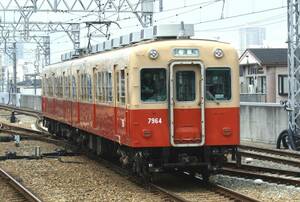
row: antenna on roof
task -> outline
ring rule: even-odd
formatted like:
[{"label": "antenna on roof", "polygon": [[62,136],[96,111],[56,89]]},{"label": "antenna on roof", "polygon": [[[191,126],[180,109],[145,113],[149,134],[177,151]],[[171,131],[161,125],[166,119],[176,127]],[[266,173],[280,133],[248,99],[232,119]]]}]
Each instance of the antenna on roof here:
[{"label": "antenna on roof", "polygon": [[190,37],[186,35],[185,26],[183,21],[181,21],[180,28],[180,30],[178,34],[177,39],[186,39]]}]

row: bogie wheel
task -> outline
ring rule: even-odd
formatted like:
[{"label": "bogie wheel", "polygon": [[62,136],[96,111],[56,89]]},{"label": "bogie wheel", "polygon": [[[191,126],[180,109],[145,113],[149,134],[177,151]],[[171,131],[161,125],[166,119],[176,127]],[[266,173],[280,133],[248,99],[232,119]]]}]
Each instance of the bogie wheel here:
[{"label": "bogie wheel", "polygon": [[211,175],[211,173],[207,167],[203,168],[203,170],[201,171],[201,175],[204,183],[208,183]]}]

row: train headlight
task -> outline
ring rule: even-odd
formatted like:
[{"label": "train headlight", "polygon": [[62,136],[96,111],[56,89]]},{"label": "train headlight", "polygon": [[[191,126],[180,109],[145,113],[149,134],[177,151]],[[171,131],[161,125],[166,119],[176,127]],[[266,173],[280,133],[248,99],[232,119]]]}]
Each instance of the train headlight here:
[{"label": "train headlight", "polygon": [[217,58],[222,58],[224,55],[224,53],[222,49],[218,48],[214,50],[214,56]]},{"label": "train headlight", "polygon": [[157,59],[159,55],[158,51],[154,49],[151,49],[149,52],[149,58],[153,60]]}]

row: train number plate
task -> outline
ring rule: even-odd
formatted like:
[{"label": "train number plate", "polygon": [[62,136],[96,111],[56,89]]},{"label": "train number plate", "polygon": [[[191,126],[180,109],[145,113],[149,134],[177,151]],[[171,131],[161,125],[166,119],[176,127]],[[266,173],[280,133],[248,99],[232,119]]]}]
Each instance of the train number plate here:
[{"label": "train number plate", "polygon": [[162,124],[162,118],[148,118],[148,124]]}]

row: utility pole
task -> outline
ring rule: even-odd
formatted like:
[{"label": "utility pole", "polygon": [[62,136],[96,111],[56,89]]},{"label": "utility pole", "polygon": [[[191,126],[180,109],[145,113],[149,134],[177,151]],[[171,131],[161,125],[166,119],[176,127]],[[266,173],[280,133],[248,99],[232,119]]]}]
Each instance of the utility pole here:
[{"label": "utility pole", "polygon": [[13,45],[13,53],[12,51],[13,57],[13,84],[12,93],[17,93],[17,65],[16,50],[16,42],[14,42]]},{"label": "utility pole", "polygon": [[299,32],[300,28],[300,7],[299,0],[287,0],[287,8],[288,38],[288,54],[287,58],[288,62],[288,100],[282,103],[288,113],[288,129],[281,132],[278,138],[277,143],[277,148],[280,148],[281,142],[285,148],[287,147],[293,150],[300,150],[300,70],[300,48],[299,50],[300,40]]}]

